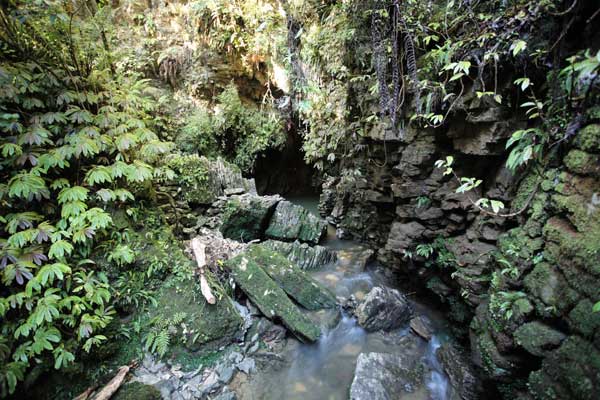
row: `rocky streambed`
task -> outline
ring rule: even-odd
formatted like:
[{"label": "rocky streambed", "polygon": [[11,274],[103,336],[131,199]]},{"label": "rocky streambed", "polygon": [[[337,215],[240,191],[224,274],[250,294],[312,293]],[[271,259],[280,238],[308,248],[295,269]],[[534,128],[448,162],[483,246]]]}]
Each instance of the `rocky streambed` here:
[{"label": "rocky streambed", "polygon": [[204,210],[197,226],[186,229],[205,247],[207,263],[215,277],[226,283],[215,304],[206,303],[193,284],[165,284],[164,294],[159,300],[158,313],[167,319],[184,310],[186,318],[177,329],[184,359],[198,360],[208,347],[214,349],[212,360],[183,364],[182,358],[172,355],[159,360],[148,352],[133,373],[133,382],[125,385],[121,392],[138,385],[164,399],[382,399],[478,399],[479,383],[467,360],[447,336],[443,317],[395,288],[397,281],[390,271],[373,261],[373,251],[357,243],[338,239],[333,228],[317,215],[315,201],[298,203],[275,196],[259,196],[247,189],[224,186],[225,190]]}]

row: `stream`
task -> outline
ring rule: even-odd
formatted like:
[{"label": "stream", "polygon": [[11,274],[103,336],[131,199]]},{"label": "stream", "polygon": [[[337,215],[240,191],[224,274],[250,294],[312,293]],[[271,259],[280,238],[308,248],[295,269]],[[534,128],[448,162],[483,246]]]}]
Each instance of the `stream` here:
[{"label": "stream", "polygon": [[[431,323],[434,334],[429,342],[413,334],[408,326],[389,332],[367,332],[357,324],[356,319],[342,311],[339,318],[332,317],[333,311],[313,312],[311,316],[321,321],[323,333],[317,343],[304,344],[289,338],[280,354],[286,361],[281,368],[275,370],[259,371],[236,392],[241,400],[265,399],[340,400],[347,399],[354,375],[358,357],[362,353],[375,352],[401,355],[422,365],[425,371],[423,382],[401,399],[422,400],[444,400],[449,398],[449,383],[435,355],[436,350],[445,338],[443,333],[444,321],[441,315],[411,299],[411,304],[416,315],[424,315]],[[333,227],[329,226],[327,238],[320,244],[338,253],[338,260],[310,273],[312,277],[330,289],[336,296],[346,298],[353,294],[360,302],[375,285],[393,286],[376,263],[370,263],[364,269],[364,254],[367,249],[358,243],[337,238]],[[317,200],[310,198],[290,199],[317,215]]]}]

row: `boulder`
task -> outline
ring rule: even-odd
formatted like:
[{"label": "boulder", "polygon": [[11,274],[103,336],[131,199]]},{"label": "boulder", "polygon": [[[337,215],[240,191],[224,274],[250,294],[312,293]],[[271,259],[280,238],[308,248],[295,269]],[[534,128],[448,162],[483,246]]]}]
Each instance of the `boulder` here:
[{"label": "boulder", "polygon": [[465,356],[461,353],[450,343],[444,343],[436,350],[436,355],[444,371],[449,378],[454,393],[458,394],[458,398],[465,400],[475,400],[480,398],[481,387],[480,382],[476,376],[473,367]]},{"label": "boulder", "polygon": [[234,196],[230,198],[225,207],[223,214],[223,222],[220,229],[224,237],[236,240],[242,242],[246,242],[263,238],[270,219],[277,205],[282,199],[278,196],[258,196],[246,194],[239,196]]},{"label": "boulder", "polygon": [[430,322],[425,318],[421,316],[416,317],[411,319],[409,324],[412,331],[422,338],[428,341],[430,340],[433,334]]},{"label": "boulder", "polygon": [[566,337],[564,333],[552,328],[545,324],[538,321],[534,321],[525,324],[516,329],[514,333],[514,337],[517,343],[527,350],[530,353],[537,356],[543,356],[550,350],[559,346]]},{"label": "boulder", "polygon": [[412,313],[412,309],[406,297],[397,290],[384,287],[374,287],[367,295],[363,303],[360,304],[356,311],[359,324],[368,331],[384,330],[388,331],[399,327],[410,320]]},{"label": "boulder", "polygon": [[423,384],[423,379],[424,369],[423,364],[402,355],[379,353],[361,353],[358,358],[354,378],[351,385],[349,398],[352,400],[393,400],[398,399],[417,391]]},{"label": "boulder", "polygon": [[272,240],[268,240],[263,243],[263,245],[285,256],[292,262],[296,264],[301,268],[305,270],[313,270],[325,265],[336,261],[337,257],[336,253],[331,251],[324,247],[318,245],[312,246],[298,241],[290,242],[284,242]]},{"label": "boulder", "polygon": [[299,304],[305,308],[311,310],[316,310],[334,307],[336,304],[335,296],[327,289],[313,279],[307,274],[281,254],[274,251],[262,245],[251,245],[246,252],[245,255],[253,260],[292,298]]},{"label": "boulder", "polygon": [[303,242],[318,244],[325,233],[326,227],[326,222],[318,217],[312,214],[306,209],[298,205],[295,205],[288,201],[280,201],[277,206],[266,231],[266,237],[273,239],[287,241],[299,240]]},{"label": "boulder", "polygon": [[211,348],[215,348],[221,345],[229,343],[236,337],[244,322],[234,306],[231,298],[226,293],[214,304],[209,304],[201,293],[199,284],[191,279],[176,282],[173,278],[162,286],[157,297],[157,314],[167,319],[180,312],[186,312],[185,321],[186,325],[185,342],[186,347],[193,351],[207,345]]},{"label": "boulder", "polygon": [[224,265],[229,270],[234,281],[266,317],[270,319],[278,319],[296,336],[301,340],[308,341],[315,341],[320,335],[320,328],[315,324],[305,315],[300,310],[288,297],[275,281],[250,257],[244,254],[241,254],[227,261]]}]

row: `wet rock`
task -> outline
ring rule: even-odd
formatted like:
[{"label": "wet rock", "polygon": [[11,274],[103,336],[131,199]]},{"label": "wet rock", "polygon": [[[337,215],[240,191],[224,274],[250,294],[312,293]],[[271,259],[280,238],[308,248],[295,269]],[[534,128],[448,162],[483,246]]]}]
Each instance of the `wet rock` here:
[{"label": "wet rock", "polygon": [[467,358],[461,353],[450,343],[445,343],[437,349],[436,354],[444,371],[448,376],[454,392],[458,394],[459,398],[463,400],[476,400],[480,398],[481,388],[480,382],[476,376],[473,368]]},{"label": "wet rock", "polygon": [[311,310],[315,310],[334,307],[336,304],[335,296],[327,289],[313,279],[289,260],[279,253],[273,251],[262,245],[251,245],[245,253],[246,256],[251,258],[291,297],[299,304],[305,308]]},{"label": "wet rock", "polygon": [[302,243],[298,241],[290,242],[284,242],[273,240],[268,240],[263,243],[263,245],[286,256],[291,261],[296,264],[301,268],[305,270],[313,270],[330,263],[336,261],[337,257],[336,253],[329,250],[325,247],[317,245],[311,246],[306,243]]},{"label": "wet rock", "polygon": [[313,214],[301,206],[295,205],[288,201],[280,201],[277,206],[266,231],[266,237],[273,239],[287,241],[299,240],[303,242],[318,244],[325,233],[326,227],[326,222]]},{"label": "wet rock", "polygon": [[565,334],[538,321],[533,321],[520,326],[514,333],[514,337],[517,343],[527,350],[530,353],[537,356],[543,356],[549,351],[559,346],[562,341],[566,338]]},{"label": "wet rock", "polygon": [[267,226],[275,208],[281,199],[279,196],[256,196],[247,194],[230,198],[225,207],[223,214],[223,222],[220,229],[224,237],[243,242],[247,242],[258,239],[262,239]]},{"label": "wet rock", "polygon": [[374,258],[375,252],[371,249],[365,249],[367,250],[362,251],[358,257],[354,260],[353,260],[360,268],[364,270],[369,262]]},{"label": "wet rock", "polygon": [[283,323],[291,332],[302,340],[315,341],[320,335],[320,329],[300,311],[298,307],[290,300],[286,294],[253,259],[243,254],[241,254],[225,263],[226,268],[230,271],[232,277],[236,283],[246,294],[265,316],[271,319],[276,318],[280,319]]},{"label": "wet rock", "polygon": [[357,308],[356,313],[359,324],[368,331],[385,330],[390,330],[400,327],[410,319],[412,313],[412,309],[406,297],[396,290],[384,287],[374,287],[368,294],[363,303]]},{"label": "wet rock", "polygon": [[424,367],[416,360],[412,360],[400,355],[396,355],[380,353],[361,353],[358,358],[353,381],[351,385],[349,398],[352,400],[394,400],[414,392],[423,385],[423,377]]},{"label": "wet rock", "polygon": [[424,339],[428,341],[431,339],[433,333],[429,321],[422,317],[421,315],[410,320],[410,329],[418,335]]}]

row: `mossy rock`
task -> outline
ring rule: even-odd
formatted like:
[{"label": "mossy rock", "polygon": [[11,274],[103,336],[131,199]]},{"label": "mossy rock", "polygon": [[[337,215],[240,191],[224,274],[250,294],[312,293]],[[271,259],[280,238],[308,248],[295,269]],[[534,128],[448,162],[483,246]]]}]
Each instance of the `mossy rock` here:
[{"label": "mossy rock", "polygon": [[213,291],[219,295],[216,305],[207,303],[200,291],[199,284],[191,279],[181,281],[172,277],[162,288],[157,299],[158,304],[156,314],[168,319],[177,313],[186,312],[184,322],[186,327],[185,342],[187,348],[194,351],[201,347],[205,349],[212,348],[231,342],[238,332],[242,324],[243,320],[233,305],[231,298],[221,290],[213,287]]},{"label": "mossy rock", "polygon": [[280,201],[277,206],[266,231],[266,237],[273,239],[287,241],[299,240],[303,242],[318,244],[324,235],[326,230],[326,222],[320,218],[312,214],[307,210],[299,205],[295,205],[287,201]]},{"label": "mossy rock", "polygon": [[310,341],[315,341],[320,335],[320,329],[289,299],[287,295],[271,277],[258,265],[256,261],[247,255],[243,253],[229,260],[225,263],[225,267],[230,271],[231,275],[236,283],[241,289],[266,317],[270,319],[281,320],[284,325],[296,336],[301,340]]},{"label": "mossy rock", "polygon": [[284,242],[273,240],[268,240],[262,243],[262,244],[270,249],[282,254],[288,258],[292,262],[304,270],[312,270],[317,269],[322,266],[334,262],[337,258],[336,253],[322,246],[317,245],[311,246],[306,243],[300,243],[299,241],[291,242]]},{"label": "mossy rock", "polygon": [[243,242],[246,242],[263,238],[271,217],[280,199],[278,196],[264,196],[244,195],[242,196],[235,196],[230,199],[226,205],[223,217],[223,222],[220,229],[224,237]]},{"label": "mossy rock", "polygon": [[575,291],[571,289],[558,269],[547,263],[543,262],[535,266],[532,272],[527,275],[524,280],[524,284],[528,291],[534,296],[538,303],[537,312],[545,316],[553,315],[557,316],[566,311],[580,298]]},{"label": "mossy rock", "polygon": [[[590,228],[583,231],[578,231],[567,221],[561,218],[553,217],[548,221],[543,230],[546,241],[545,254],[549,260],[552,260],[567,275],[573,270],[578,269],[597,278],[600,277],[600,224],[591,226]],[[600,293],[592,289],[586,292],[588,296],[592,296],[596,294],[600,295]],[[592,282],[581,282],[582,288]],[[592,277],[592,281],[596,280]]]},{"label": "mossy rock", "polygon": [[549,351],[559,346],[566,337],[565,334],[549,326],[538,321],[534,321],[525,324],[516,329],[514,333],[514,337],[517,343],[524,348],[530,353],[536,356],[543,356]]},{"label": "mossy rock", "polygon": [[569,325],[573,330],[578,332],[583,336],[591,339],[596,332],[600,332],[600,313],[594,313],[591,311],[594,303],[588,299],[583,299],[570,312],[568,317]]},{"label": "mossy rock", "polygon": [[571,336],[563,342],[560,348],[551,352],[543,361],[541,369],[531,374],[529,380],[530,390],[535,399],[546,400],[557,400],[568,399],[591,400],[597,399],[600,388],[600,352],[589,342],[577,336]]},{"label": "mossy rock", "polygon": [[151,385],[147,385],[140,382],[132,382],[126,384],[119,388],[115,395],[110,399],[115,400],[161,400],[162,398],[160,391],[155,387]]},{"label": "mossy rock", "polygon": [[280,254],[262,245],[251,245],[244,254],[253,259],[282,289],[300,305],[309,310],[317,310],[325,308],[333,308],[336,304],[336,300],[334,295],[327,289],[313,279],[296,265]]},{"label": "mossy rock", "polygon": [[581,150],[592,153],[600,153],[600,124],[590,124],[585,127],[578,132],[576,138],[575,142],[575,146]]},{"label": "mossy rock", "polygon": [[568,169],[574,173],[583,175],[596,174],[600,171],[600,156],[593,154],[588,153],[577,149],[572,149],[565,157],[563,161]]}]

